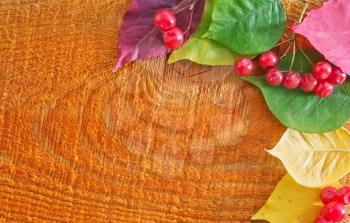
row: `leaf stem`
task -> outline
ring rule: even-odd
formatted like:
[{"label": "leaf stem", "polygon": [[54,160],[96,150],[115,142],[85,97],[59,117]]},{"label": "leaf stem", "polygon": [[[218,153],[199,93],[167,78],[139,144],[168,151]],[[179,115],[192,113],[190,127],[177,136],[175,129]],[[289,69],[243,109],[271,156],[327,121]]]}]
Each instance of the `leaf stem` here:
[{"label": "leaf stem", "polygon": [[280,60],[281,60],[286,57],[290,49],[295,41],[295,37],[293,34],[292,38],[291,38],[289,43],[286,49],[282,55],[281,54]]}]

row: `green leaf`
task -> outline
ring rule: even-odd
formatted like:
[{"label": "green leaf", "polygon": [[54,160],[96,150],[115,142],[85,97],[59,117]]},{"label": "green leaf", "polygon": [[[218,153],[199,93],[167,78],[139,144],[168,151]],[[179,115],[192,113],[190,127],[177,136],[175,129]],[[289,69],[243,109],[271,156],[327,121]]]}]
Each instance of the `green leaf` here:
[{"label": "green leaf", "polygon": [[234,53],[229,50],[224,46],[216,41],[201,37],[208,29],[211,22],[211,17],[213,9],[213,0],[206,0],[204,12],[201,22],[197,30],[187,42],[184,46],[177,50],[173,51],[168,60],[168,63],[173,63],[177,61],[187,59],[197,63],[202,64],[214,66],[223,65],[231,65],[234,63],[235,59],[239,57],[239,55]]},{"label": "green leaf", "polygon": [[[266,83],[264,77],[246,77],[244,79],[260,88],[265,98],[267,104],[269,108],[282,124],[289,128],[308,133],[319,133],[330,132],[340,128],[350,120],[350,82],[348,81],[344,84],[340,86],[337,86],[334,92],[330,97],[322,99],[316,96],[312,93],[306,93],[298,89],[296,90],[289,90],[282,87],[283,86],[273,87]],[[312,71],[312,67],[301,53],[297,51],[295,59],[295,62],[292,69],[299,72],[304,73]],[[293,56],[290,53],[279,65],[280,70],[288,70]],[[310,56],[313,61],[319,61],[321,57],[313,52],[307,54]]]},{"label": "green leaf", "polygon": [[321,187],[337,181],[346,175],[350,170],[350,134],[346,129],[342,128],[332,132],[319,134],[302,133],[294,130],[288,129],[287,130],[277,145],[272,150],[268,151],[270,154],[280,159],[291,176],[300,184],[310,187]]},{"label": "green leaf", "polygon": [[[320,214],[320,211],[323,206],[322,202],[320,200],[320,188],[310,188],[297,184],[290,175],[285,175],[282,179],[278,184],[269,198],[265,205],[259,210],[257,214],[252,217],[252,220],[265,220],[271,223],[309,223],[313,222],[316,217]],[[333,186],[340,187],[340,183],[336,182]]]},{"label": "green leaf", "polygon": [[285,12],[280,0],[256,0],[252,1],[246,0],[214,0],[214,5],[212,17],[212,21],[207,32],[202,36],[211,39],[223,44],[234,52],[244,55],[255,55],[266,51],[272,48],[279,40],[285,29],[286,20],[285,16]]}]

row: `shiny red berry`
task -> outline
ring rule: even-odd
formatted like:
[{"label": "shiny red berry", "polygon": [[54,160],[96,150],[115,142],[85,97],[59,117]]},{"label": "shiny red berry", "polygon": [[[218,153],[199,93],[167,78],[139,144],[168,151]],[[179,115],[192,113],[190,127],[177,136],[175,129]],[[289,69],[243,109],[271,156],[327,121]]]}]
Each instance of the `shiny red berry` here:
[{"label": "shiny red berry", "polygon": [[349,205],[350,203],[350,187],[346,186],[343,187],[339,189],[338,190],[336,195],[337,197],[337,201],[345,205]]},{"label": "shiny red berry", "polygon": [[319,217],[315,219],[314,222],[315,223],[332,223],[328,221],[321,217]]},{"label": "shiny red berry", "polygon": [[329,97],[333,92],[334,88],[333,85],[325,81],[318,81],[318,82],[313,91],[318,97],[323,98]]},{"label": "shiny red berry", "polygon": [[266,73],[266,77],[265,77],[268,84],[273,85],[271,86],[276,86],[281,84],[283,80],[283,75],[277,68],[273,68],[271,69]]},{"label": "shiny red berry", "polygon": [[332,187],[326,187],[322,189],[320,193],[320,197],[321,201],[325,204],[327,204],[333,201],[337,201],[337,192],[338,192],[336,188]]},{"label": "shiny red berry", "polygon": [[305,92],[309,92],[313,91],[313,90],[317,84],[317,79],[312,75],[314,74],[309,73],[305,74],[305,75],[301,77],[300,85],[299,85],[301,89]]},{"label": "shiny red berry", "polygon": [[234,63],[234,68],[236,73],[241,76],[249,76],[252,72],[254,68],[254,64],[252,60],[248,58],[242,58],[238,60]]},{"label": "shiny red berry", "polygon": [[160,9],[154,16],[154,23],[157,28],[163,32],[171,29],[175,27],[176,27],[176,19],[175,15],[173,11],[169,9]]},{"label": "shiny red berry", "polygon": [[313,68],[313,73],[316,79],[324,80],[328,78],[331,74],[332,72],[332,68],[331,64],[325,61],[321,61],[321,62],[316,63]]},{"label": "shiny red berry", "polygon": [[300,83],[301,79],[301,77],[299,73],[298,72],[290,71],[286,73],[283,79],[283,86],[288,89],[294,89],[298,87]]},{"label": "shiny red berry", "polygon": [[182,45],[184,41],[184,35],[182,30],[176,27],[172,29],[163,33],[163,36],[164,44],[167,48],[172,49],[176,49],[182,46]]},{"label": "shiny red berry", "polygon": [[350,192],[347,193],[343,195],[343,196],[338,199],[338,203],[339,202],[345,205],[349,205],[350,203]]},{"label": "shiny red berry", "polygon": [[327,82],[331,83],[332,84],[339,85],[343,84],[346,80],[347,79],[347,75],[341,71],[341,69],[337,67],[333,67],[332,69],[332,73],[331,74],[327,80]]},{"label": "shiny red berry", "polygon": [[336,222],[344,220],[346,214],[346,210],[344,205],[340,203],[336,202],[331,202],[322,208],[321,213],[321,217],[328,221],[331,221]]},{"label": "shiny red berry", "polygon": [[273,67],[276,66],[279,61],[279,59],[276,53],[272,51],[267,51],[259,56],[258,62],[261,68],[262,67],[264,69],[268,69]]}]

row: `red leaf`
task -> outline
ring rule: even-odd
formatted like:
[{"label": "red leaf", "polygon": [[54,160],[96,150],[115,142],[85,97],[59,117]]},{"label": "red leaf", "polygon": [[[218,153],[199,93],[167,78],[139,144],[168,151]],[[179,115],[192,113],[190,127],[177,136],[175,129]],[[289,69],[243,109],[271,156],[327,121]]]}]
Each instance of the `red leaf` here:
[{"label": "red leaf", "polygon": [[318,51],[323,54],[328,61],[341,68],[343,72],[350,74],[350,61],[349,57],[350,53],[350,0],[328,0],[321,8],[311,11],[301,24],[296,27],[295,32],[305,36]]},{"label": "red leaf", "polygon": [[[204,8],[204,0],[134,0],[125,15],[123,24],[120,32],[119,47],[119,56],[114,71],[116,71],[123,65],[128,62],[137,60],[138,59],[145,59],[165,55],[170,52],[169,50],[164,47],[162,39],[162,33],[156,29],[153,23],[153,16],[160,8],[172,8],[175,10],[177,19],[177,26],[185,31],[189,29],[185,35],[185,41],[189,38],[191,33],[195,31],[201,18]],[[179,10],[184,6],[188,6],[196,2],[193,13],[192,22],[191,21],[191,9],[189,6],[184,10]]]}]

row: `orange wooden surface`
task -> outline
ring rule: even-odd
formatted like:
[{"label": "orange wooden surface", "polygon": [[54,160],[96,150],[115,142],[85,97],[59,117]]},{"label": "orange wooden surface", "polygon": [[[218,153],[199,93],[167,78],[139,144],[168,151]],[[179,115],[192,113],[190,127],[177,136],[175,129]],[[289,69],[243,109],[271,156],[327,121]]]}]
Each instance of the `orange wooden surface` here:
[{"label": "orange wooden surface", "polygon": [[[285,171],[280,162],[263,151],[274,146],[285,129],[269,112],[258,90],[234,76],[231,67],[212,68],[200,75],[195,74],[209,68],[185,62],[167,66],[164,58],[136,62],[127,65],[115,75],[111,73],[117,53],[118,34],[123,15],[130,1],[116,0],[89,1],[85,0],[1,0],[0,5],[0,222],[250,222],[250,218],[263,204]],[[293,20],[301,10],[301,2],[284,0],[289,20]]]}]

